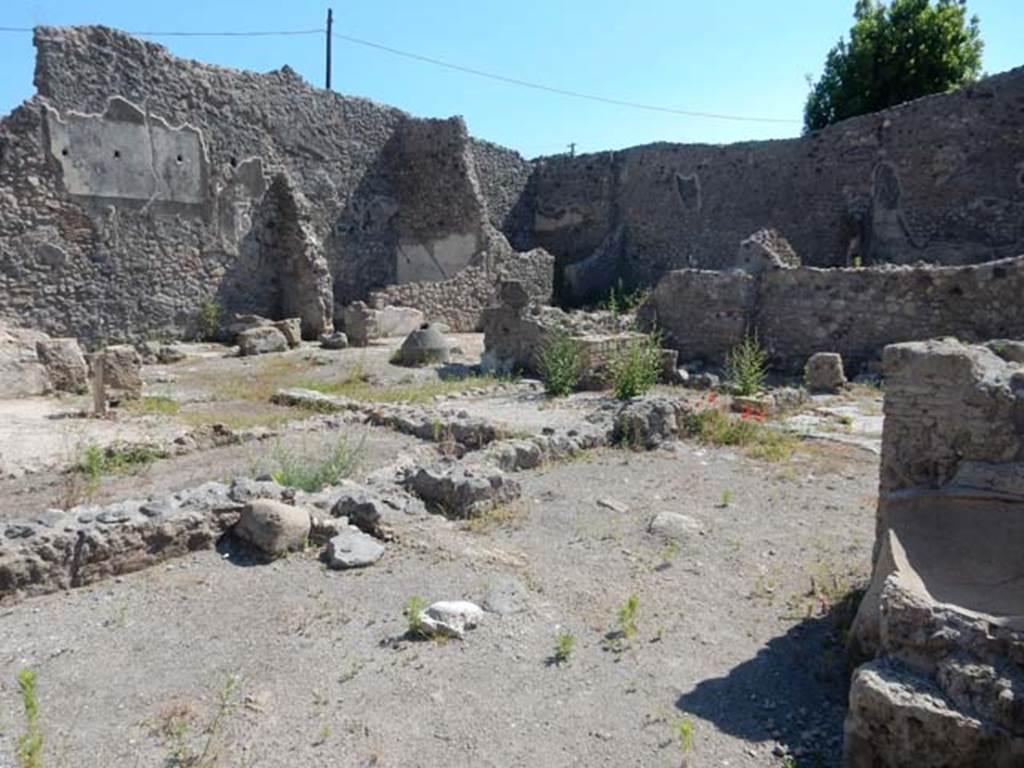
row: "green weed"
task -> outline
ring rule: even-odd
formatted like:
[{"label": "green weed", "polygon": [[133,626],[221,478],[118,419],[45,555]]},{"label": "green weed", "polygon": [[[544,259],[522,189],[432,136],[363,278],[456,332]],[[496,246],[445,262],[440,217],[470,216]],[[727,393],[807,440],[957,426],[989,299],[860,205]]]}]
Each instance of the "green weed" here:
[{"label": "green weed", "polygon": [[206,724],[198,728],[194,727],[195,713],[189,705],[178,705],[163,713],[157,732],[163,739],[167,754],[165,764],[170,768],[217,768],[220,764],[221,742],[225,723],[237,708],[237,694],[240,684],[239,678],[232,675],[227,678],[217,694],[215,707],[212,715]]},{"label": "green weed", "polygon": [[316,492],[328,485],[335,485],[352,474],[360,464],[364,453],[365,435],[354,444],[344,437],[340,439],[322,455],[312,456],[302,452],[295,452],[278,445],[272,453],[273,468],[270,473],[275,481],[283,486],[297,488],[310,493]]},{"label": "green weed", "polygon": [[196,324],[200,340],[211,341],[216,340],[219,334],[222,314],[222,309],[218,302],[212,298],[208,298],[201,303],[197,311]]},{"label": "green weed", "polygon": [[639,601],[637,594],[631,594],[620,608],[617,616],[619,633],[624,640],[628,641],[635,637],[638,631],[637,620]]},{"label": "green weed", "polygon": [[547,393],[553,396],[564,396],[572,393],[579,382],[584,364],[582,345],[565,330],[556,330],[549,335],[539,353],[538,366],[539,372]]},{"label": "green weed", "polygon": [[556,632],[555,639],[555,645],[552,660],[555,665],[561,665],[568,662],[572,655],[576,642],[576,638],[574,634],[566,630],[560,629]]},{"label": "green weed", "polygon": [[745,337],[743,341],[732,349],[727,355],[726,366],[728,376],[736,388],[737,393],[743,396],[751,396],[762,390],[767,374],[768,352],[762,348],[756,333]]},{"label": "green weed", "polygon": [[660,336],[656,333],[629,342],[626,347],[615,354],[610,361],[609,368],[611,374],[613,395],[620,400],[628,400],[646,393],[658,382],[662,367],[662,358],[660,346]]},{"label": "green weed", "polygon": [[769,427],[756,418],[734,417],[716,408],[703,408],[691,412],[683,418],[683,432],[705,444],[720,446],[730,446],[741,447],[747,455],[769,461],[780,461],[790,458],[798,441],[792,434]]},{"label": "green weed", "polygon": [[406,603],[403,612],[407,622],[407,637],[420,638],[426,637],[426,632],[422,621],[421,614],[427,608],[427,603],[425,599],[419,596],[414,595],[409,598]]},{"label": "green weed", "polygon": [[16,757],[19,768],[43,768],[43,737],[39,722],[39,705],[37,691],[37,675],[33,670],[25,668],[16,676],[26,717],[26,728],[25,733],[16,739]]},{"label": "green weed", "polygon": [[680,718],[674,725],[674,734],[685,762],[692,750],[693,745],[694,727],[692,721],[686,718]]},{"label": "green weed", "polygon": [[145,396],[137,400],[129,401],[126,405],[126,409],[134,413],[142,415],[162,415],[169,416],[176,415],[180,409],[180,404],[175,400],[167,396],[159,395],[161,396]]},{"label": "green weed", "polygon": [[129,474],[137,472],[159,459],[167,457],[167,452],[154,446],[116,443],[105,448],[90,443],[84,448],[80,457],[71,470],[85,477],[86,481],[85,495],[92,499],[103,475],[110,474]]},{"label": "green weed", "polygon": [[644,303],[650,294],[650,290],[646,288],[636,288],[628,291],[624,286],[623,282],[620,278],[616,285],[610,289],[608,296],[601,306],[605,309],[617,315],[630,313]]}]

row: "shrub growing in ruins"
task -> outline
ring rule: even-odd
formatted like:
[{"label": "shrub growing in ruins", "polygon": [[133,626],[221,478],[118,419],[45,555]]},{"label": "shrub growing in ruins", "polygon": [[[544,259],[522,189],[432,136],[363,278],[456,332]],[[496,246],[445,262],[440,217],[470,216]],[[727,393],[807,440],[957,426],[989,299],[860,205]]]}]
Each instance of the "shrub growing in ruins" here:
[{"label": "shrub growing in ruins", "polygon": [[210,298],[205,300],[201,303],[197,313],[197,327],[200,339],[207,341],[214,341],[219,337],[222,312],[221,306],[214,299]]},{"label": "shrub growing in ruins", "polygon": [[610,289],[608,297],[603,304],[604,308],[616,315],[629,313],[637,309],[650,295],[650,288],[638,288],[631,290],[626,290],[621,279]]},{"label": "shrub growing in ruins", "polygon": [[547,392],[553,396],[564,396],[570,394],[578,384],[583,370],[583,351],[581,345],[567,331],[559,330],[551,334],[540,352],[538,363],[539,372]]},{"label": "shrub growing in ruins", "polygon": [[977,16],[968,17],[965,0],[893,0],[888,3],[877,0],[857,0],[849,40],[842,39],[828,54],[822,76],[813,85],[805,106],[804,122],[806,131],[815,130],[847,118],[876,111],[930,94],[952,90],[976,79],[981,71],[982,43]]},{"label": "shrub growing in ruins", "polygon": [[658,382],[662,367],[662,359],[659,334],[655,333],[642,338],[630,341],[625,348],[612,357],[609,367],[612,380],[612,389],[615,397],[621,400],[628,400],[646,393]]},{"label": "shrub growing in ruins", "polygon": [[768,355],[761,345],[756,334],[748,336],[728,353],[726,365],[728,375],[736,389],[737,394],[744,396],[750,396],[755,394],[762,388],[766,378]]}]

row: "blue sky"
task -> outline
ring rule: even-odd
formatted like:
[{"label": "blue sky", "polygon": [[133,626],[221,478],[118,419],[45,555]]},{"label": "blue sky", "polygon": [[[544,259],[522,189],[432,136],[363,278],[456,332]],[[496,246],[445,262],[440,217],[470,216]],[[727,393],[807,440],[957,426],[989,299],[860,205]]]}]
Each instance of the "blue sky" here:
[{"label": "blue sky", "polygon": [[[828,49],[850,28],[853,0],[739,0],[712,2],[705,0],[523,0],[499,3],[485,0],[406,0],[350,2],[334,1],[335,31],[392,47],[515,78],[608,97],[698,111],[788,120],[792,123],[738,122],[646,112],[536,91],[479,78],[336,40],[334,47],[334,89],[394,105],[420,116],[464,115],[472,134],[516,149],[528,156],[561,152],[570,141],[583,153],[661,140],[716,143],[797,135],[807,88],[805,74],[818,75]],[[97,23],[129,30],[270,30],[322,28],[328,0],[176,0],[160,3],[131,0],[5,0],[0,6],[0,27]],[[264,71],[288,64],[314,84],[323,85],[324,52],[322,36],[258,38],[154,38],[175,54],[226,66]],[[981,17],[985,71],[993,73],[1024,64],[1024,8],[1019,0],[970,0],[969,9]],[[0,33],[0,115],[31,95],[34,55],[30,35]]]}]

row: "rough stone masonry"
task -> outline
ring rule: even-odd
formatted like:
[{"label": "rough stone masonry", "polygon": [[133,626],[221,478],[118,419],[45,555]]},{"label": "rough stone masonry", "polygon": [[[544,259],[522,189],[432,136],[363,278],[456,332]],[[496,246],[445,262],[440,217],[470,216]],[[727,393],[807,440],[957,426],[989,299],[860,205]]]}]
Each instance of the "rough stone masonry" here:
[{"label": "rough stone masonry", "polygon": [[[470,270],[469,288],[486,287],[490,275],[522,276],[540,302],[551,299],[551,257],[541,251],[515,253],[496,225],[505,222],[527,166],[515,153],[471,140],[461,119],[418,120],[394,109],[310,87],[287,68],[260,76],[176,59],[160,47],[103,27],[36,30],[38,94],[0,122],[0,314],[25,325],[94,342],[196,334],[201,307],[215,301],[224,316],[247,312],[277,319],[299,316],[307,339],[331,329],[335,308],[393,284],[445,284]],[[457,329],[472,330],[479,318],[470,311],[447,316]],[[402,298],[415,305],[419,295],[407,291]]]},{"label": "rough stone masonry", "polygon": [[1008,768],[1024,764],[1024,573],[1021,569],[1024,517],[1024,369],[986,348],[946,340],[899,344],[885,348],[887,387],[873,578],[858,611],[852,634],[857,650],[870,659],[854,671],[844,738],[845,768],[884,766],[927,766],[933,768]]},{"label": "rough stone masonry", "polygon": [[0,317],[56,335],[77,337],[92,343],[196,334],[200,307],[215,301],[223,311],[301,317],[307,338],[329,329],[339,308],[356,301],[414,306],[460,330],[476,329],[500,279],[521,280],[537,302],[582,300],[619,283],[650,286],[671,269],[732,267],[737,242],[767,225],[779,228],[808,266],[893,263],[967,264],[1017,255],[1024,249],[1024,69],[994,76],[956,93],[933,96],[791,140],[721,146],[658,144],[602,154],[525,160],[510,150],[470,138],[462,119],[424,120],[372,102],[310,87],[288,68],[260,75],[176,59],[161,47],[103,27],[37,28],[36,95],[0,122]]}]

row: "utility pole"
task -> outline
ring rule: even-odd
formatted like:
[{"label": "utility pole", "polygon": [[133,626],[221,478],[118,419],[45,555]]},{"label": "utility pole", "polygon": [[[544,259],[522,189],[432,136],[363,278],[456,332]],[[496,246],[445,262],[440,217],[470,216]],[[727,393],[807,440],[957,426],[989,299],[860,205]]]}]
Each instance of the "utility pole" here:
[{"label": "utility pole", "polygon": [[574,157],[575,155],[576,142],[572,142],[568,144],[569,153],[570,157]]},{"label": "utility pole", "polygon": [[326,36],[326,83],[325,88],[330,91],[331,88],[332,45],[333,10],[329,7],[327,11]]}]

